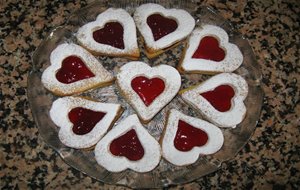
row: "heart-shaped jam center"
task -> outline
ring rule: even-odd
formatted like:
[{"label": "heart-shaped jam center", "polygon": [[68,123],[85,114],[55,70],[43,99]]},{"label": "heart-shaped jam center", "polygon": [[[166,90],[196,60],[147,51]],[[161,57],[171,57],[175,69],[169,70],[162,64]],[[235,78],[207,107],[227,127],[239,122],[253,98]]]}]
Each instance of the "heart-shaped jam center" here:
[{"label": "heart-shaped jam center", "polygon": [[132,129],[123,135],[113,140],[110,145],[110,151],[113,155],[118,156],[124,156],[128,159],[132,161],[136,161],[142,159],[142,158],[144,154],[144,150],[134,129]]},{"label": "heart-shaped jam center", "polygon": [[135,77],[131,82],[131,86],[133,89],[139,96],[147,107],[148,106],[154,101],[154,99],[157,97],[163,92],[165,88],[165,84],[163,80],[159,78],[155,78],[149,79],[143,76],[137,76],[139,77]]},{"label": "heart-shaped jam center", "polygon": [[75,134],[79,135],[83,135],[89,133],[95,126],[106,114],[107,113],[99,112],[95,111],[80,107],[76,107],[71,110],[68,115],[69,119],[73,124],[73,128],[72,129]]},{"label": "heart-shaped jam center", "polygon": [[225,112],[231,109],[231,100],[234,96],[235,94],[234,90],[231,86],[227,85],[221,85],[219,86],[213,90],[205,92],[200,94],[202,96],[217,110],[221,112]]},{"label": "heart-shaped jam center", "polygon": [[192,57],[192,58],[201,59],[212,60],[218,62],[222,61],[225,57],[225,51],[221,48],[219,46],[219,41],[215,38],[211,36],[207,36],[203,38],[202,38],[199,45],[197,49],[194,53]]},{"label": "heart-shaped jam center", "polygon": [[179,120],[178,125],[178,127],[175,138],[174,139],[174,145],[176,149],[186,152],[186,151],[190,151],[193,147],[198,146],[198,147],[202,146],[206,144],[208,140],[208,136],[207,133],[200,129],[196,128],[189,124],[181,120]]},{"label": "heart-shaped jam center", "polygon": [[159,14],[151,14],[147,19],[147,23],[148,25],[151,29],[155,41],[156,41],[165,36],[173,32],[177,29],[178,25],[176,21],[173,19],[168,18],[163,16]]},{"label": "heart-shaped jam center", "polygon": [[106,23],[103,28],[100,29],[93,32],[93,37],[96,42],[103,44],[109,45],[119,49],[124,49],[124,43],[123,36],[124,30],[122,25],[118,22],[108,22],[110,23]]},{"label": "heart-shaped jam center", "polygon": [[62,61],[62,65],[60,69],[57,71],[56,76],[57,80],[62,83],[67,84],[68,84],[81,80],[93,77],[95,76],[87,67],[81,59],[82,58],[80,58],[76,56],[68,56]]}]

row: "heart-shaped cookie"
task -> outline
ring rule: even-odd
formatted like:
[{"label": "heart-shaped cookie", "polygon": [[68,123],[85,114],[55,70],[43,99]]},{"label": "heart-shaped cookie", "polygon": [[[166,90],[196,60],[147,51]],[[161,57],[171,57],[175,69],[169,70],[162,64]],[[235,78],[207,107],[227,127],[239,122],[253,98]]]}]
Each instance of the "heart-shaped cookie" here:
[{"label": "heart-shaped cookie", "polygon": [[97,59],[87,51],[83,48],[75,44],[64,43],[56,47],[52,52],[50,57],[50,61],[51,65],[43,72],[41,80],[44,86],[55,94],[61,96],[70,95],[88,90],[89,89],[106,85],[110,84],[114,79],[113,75],[107,71]]},{"label": "heart-shaped cookie", "polygon": [[221,28],[217,26],[209,25],[205,25],[200,28],[196,28],[192,33],[187,42],[181,63],[179,65],[179,70],[183,72],[200,73],[212,74],[216,73],[225,72],[232,72],[238,68],[242,64],[243,60],[243,56],[241,52],[238,47],[234,44],[230,43],[226,31]]},{"label": "heart-shaped cookie", "polygon": [[162,65],[151,67],[145,63],[139,62],[133,61],[135,62],[130,62],[120,68],[120,72],[117,76],[117,84],[121,91],[124,96],[133,107],[136,111],[143,123],[147,123],[167,104],[173,99],[179,90],[181,85],[181,79],[180,75],[176,69],[170,66],[166,65]]},{"label": "heart-shaped cookie", "polygon": [[153,170],[157,166],[160,161],[161,156],[159,143],[152,137],[142,125],[138,119],[137,115],[131,115],[123,120],[103,137],[95,147],[95,157],[98,163],[109,171],[114,172],[119,172],[124,170],[129,169],[139,172],[147,172]]},{"label": "heart-shaped cookie", "polygon": [[76,36],[78,40],[81,45],[89,50],[94,54],[99,55],[115,56],[122,57],[127,57],[133,59],[137,59],[140,55],[137,43],[136,30],[135,24],[133,19],[124,9],[118,9],[110,8],[98,15],[95,21],[86,24],[78,29]]},{"label": "heart-shaped cookie", "polygon": [[172,108],[169,113],[168,120],[165,128],[165,132],[162,141],[162,154],[164,158],[173,164],[178,166],[182,166],[191,164],[197,161],[199,155],[203,155],[212,154],[218,151],[222,147],[224,140],[223,133],[219,128],[212,124],[198,118],[188,116]]},{"label": "heart-shaped cookie", "polygon": [[94,145],[98,142],[121,113],[121,107],[119,104],[103,103],[85,99],[86,98],[74,97],[63,97],[65,98],[60,98],[54,101],[50,110],[50,116],[53,122],[59,127],[59,138],[63,144],[67,145],[66,146],[79,149],[92,147]]},{"label": "heart-shaped cookie", "polygon": [[144,39],[146,47],[146,55],[150,58],[154,57],[162,53],[167,49],[171,47],[179,42],[185,38],[191,33],[194,28],[195,24],[195,20],[189,13],[184,10],[178,9],[166,9],[160,5],[156,4],[148,3],[150,4],[144,4],[137,8],[134,14],[134,19],[136,23],[138,29]]},{"label": "heart-shaped cookie", "polygon": [[187,89],[181,91],[180,93],[183,99],[194,107],[201,112],[201,114],[211,122],[221,127],[230,127],[234,128],[237,124],[241,123],[245,116],[246,112],[246,108],[243,101],[244,101],[248,93],[248,86],[246,81],[241,76],[231,73],[223,73],[212,77],[206,81],[194,87]]}]

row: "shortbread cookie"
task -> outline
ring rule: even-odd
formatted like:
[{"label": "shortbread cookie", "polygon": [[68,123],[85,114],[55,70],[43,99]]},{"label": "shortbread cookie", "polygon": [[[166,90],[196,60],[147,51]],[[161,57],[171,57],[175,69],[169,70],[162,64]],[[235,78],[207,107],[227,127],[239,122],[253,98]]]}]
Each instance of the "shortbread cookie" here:
[{"label": "shortbread cookie", "polygon": [[137,116],[138,115],[130,115],[122,121],[104,136],[95,147],[95,157],[98,163],[109,171],[114,172],[120,172],[124,170],[129,169],[133,170],[137,172],[147,172],[153,170],[157,166],[160,161],[161,156],[160,145],[147,131],[141,124]]},{"label": "shortbread cookie", "polygon": [[177,70],[170,66],[166,65],[162,65],[151,67],[145,63],[139,62],[133,61],[135,62],[130,62],[120,68],[120,73],[117,74],[117,83],[122,93],[127,100],[133,107],[136,111],[143,123],[147,123],[166,105],[175,97],[180,88],[181,84],[181,77]]},{"label": "shortbread cookie", "polygon": [[144,4],[137,8],[134,14],[134,19],[136,23],[137,27],[143,38],[145,43],[146,53],[147,57],[151,58],[157,56],[165,51],[171,47],[176,45],[190,34],[194,28],[195,24],[195,20],[187,11],[180,9],[166,9],[160,5],[156,4],[148,3],[150,4]]},{"label": "shortbread cookie", "polygon": [[70,95],[82,92],[92,88],[100,87],[106,85],[111,84],[114,79],[113,75],[107,71],[97,59],[87,51],[83,48],[75,44],[64,43],[56,47],[52,52],[50,57],[50,61],[51,65],[47,68],[45,70],[42,75],[41,80],[44,86],[49,90],[55,94],[61,96]]},{"label": "shortbread cookie", "polygon": [[174,109],[170,110],[170,111],[165,129],[165,132],[162,141],[162,154],[165,159],[175,165],[180,166],[188,165],[193,163],[197,161],[199,155],[204,155],[216,153],[222,147],[224,140],[223,133],[219,128],[212,124],[198,118],[188,116]]},{"label": "shortbread cookie", "polygon": [[119,104],[103,103],[85,99],[86,98],[74,97],[65,97],[57,99],[53,103],[50,112],[50,116],[53,122],[59,127],[60,127],[58,135],[62,143],[69,147],[80,149],[88,148],[94,146],[102,137],[122,112],[121,106]]},{"label": "shortbread cookie", "polygon": [[183,99],[194,107],[201,112],[206,119],[220,127],[228,127],[235,128],[237,124],[241,123],[245,116],[246,112],[246,108],[243,101],[244,101],[248,93],[248,86],[246,81],[241,76],[231,73],[223,73],[212,77],[206,81],[196,86],[189,89],[183,90],[180,92]]},{"label": "shortbread cookie", "polygon": [[127,57],[132,59],[136,59],[140,56],[139,49],[137,44],[136,27],[133,18],[126,11],[122,9],[109,8],[105,11],[97,16],[96,20],[88,23],[78,29],[76,36],[80,44],[96,55],[101,55],[123,57]]},{"label": "shortbread cookie", "polygon": [[179,70],[183,72],[212,74],[223,72],[231,72],[235,70],[242,64],[243,60],[243,56],[241,52],[237,46],[233,44],[228,41],[228,35],[225,30],[217,26],[209,25],[205,25],[200,28],[196,28],[188,39],[180,66]]}]

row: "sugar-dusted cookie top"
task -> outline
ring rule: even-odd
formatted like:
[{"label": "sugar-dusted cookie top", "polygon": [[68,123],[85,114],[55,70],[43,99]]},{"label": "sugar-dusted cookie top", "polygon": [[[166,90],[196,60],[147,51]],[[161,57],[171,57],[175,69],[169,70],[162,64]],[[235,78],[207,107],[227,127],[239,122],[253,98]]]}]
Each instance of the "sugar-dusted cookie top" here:
[{"label": "sugar-dusted cookie top", "polygon": [[107,71],[97,59],[91,54],[83,48],[75,44],[70,43],[64,43],[57,46],[52,52],[50,56],[50,66],[46,68],[42,75],[41,79],[43,84],[46,88],[52,92],[57,95],[70,95],[85,91],[86,90],[100,86],[106,85],[113,81],[114,79],[113,75]]},{"label": "sugar-dusted cookie top", "polygon": [[97,16],[96,20],[88,23],[79,28],[76,35],[77,39],[82,46],[86,48],[94,54],[99,55],[103,55],[125,57],[136,59],[139,57],[139,50],[137,42],[136,27],[133,18],[125,10],[121,9],[110,8]]},{"label": "sugar-dusted cookie top", "polygon": [[202,25],[204,26],[195,29],[192,33],[187,42],[185,51],[183,54],[183,58],[179,68],[184,72],[201,73],[211,74],[209,73],[231,72],[235,70],[242,64],[243,60],[243,56],[241,52],[237,46],[229,42],[228,35],[225,30],[217,26],[211,25]]},{"label": "sugar-dusted cookie top", "polygon": [[191,33],[194,28],[195,24],[195,20],[187,11],[180,9],[166,9],[161,5],[149,3],[150,4],[143,4],[137,8],[134,14],[134,19],[136,23],[137,27],[144,39],[146,46],[147,51],[154,52],[158,50],[165,49],[171,46],[187,37]]},{"label": "sugar-dusted cookie top", "polygon": [[198,159],[200,155],[204,155],[216,153],[222,147],[224,140],[223,133],[219,128],[212,124],[208,122],[198,118],[188,116],[172,108],[169,113],[167,123],[165,127],[164,135],[162,141],[162,154],[165,159],[175,165],[181,166],[190,164],[194,163]]},{"label": "sugar-dusted cookie top", "polygon": [[88,148],[94,146],[103,136],[118,117],[121,112],[121,107],[119,104],[105,103],[98,102],[78,97],[63,97],[65,98],[60,98],[54,101],[50,110],[50,116],[53,122],[60,128],[58,134],[60,139],[62,143],[69,147],[80,149],[84,148]]},{"label": "sugar-dusted cookie top", "polygon": [[123,120],[103,137],[95,147],[95,157],[98,163],[109,171],[114,172],[119,172],[124,170],[129,169],[133,170],[137,172],[147,172],[153,170],[157,166],[160,161],[161,156],[160,147],[159,143],[152,137],[142,125],[138,119],[137,115],[131,115]]},{"label": "sugar-dusted cookie top", "polygon": [[148,64],[141,62],[134,61],[126,64],[120,68],[120,73],[117,74],[117,84],[121,90],[122,94],[133,107],[143,122],[144,123],[148,122],[167,104],[175,97],[180,88],[181,84],[181,77],[177,70],[171,66],[165,65],[159,65],[151,68]]},{"label": "sugar-dusted cookie top", "polygon": [[211,78],[196,86],[189,89],[183,90],[180,92],[182,97],[186,102],[190,104],[203,114],[206,119],[220,127],[230,127],[234,128],[238,124],[242,122],[245,116],[246,112],[246,108],[244,104],[244,101],[247,96],[248,92],[248,87],[247,83],[244,78],[236,74],[232,73],[224,73],[211,77]]}]

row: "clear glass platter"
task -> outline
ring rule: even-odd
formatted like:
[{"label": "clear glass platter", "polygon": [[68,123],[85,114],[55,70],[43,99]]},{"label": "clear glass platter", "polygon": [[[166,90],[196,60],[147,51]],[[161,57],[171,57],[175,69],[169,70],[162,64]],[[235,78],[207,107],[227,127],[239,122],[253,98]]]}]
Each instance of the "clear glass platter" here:
[{"label": "clear glass platter", "polygon": [[[242,52],[244,57],[244,61],[241,67],[234,72],[244,77],[249,85],[249,93],[245,103],[247,110],[246,116],[242,123],[233,129],[222,129],[225,140],[222,149],[215,154],[208,156],[200,156],[197,162],[191,165],[183,167],[178,167],[173,165],[162,159],[159,165],[155,169],[150,172],[144,173],[139,173],[129,170],[117,173],[111,173],[96,163],[93,150],[78,150],[67,147],[61,143],[58,137],[58,129],[49,117],[49,111],[52,103],[57,97],[45,89],[41,82],[41,75],[45,68],[49,66],[49,59],[51,51],[59,44],[66,42],[71,42],[76,43],[75,34],[78,28],[88,22],[95,20],[96,16],[105,10],[109,7],[122,7],[132,14],[136,6],[150,1],[119,1],[117,3],[101,2],[93,3],[86,7],[79,10],[72,15],[64,26],[56,27],[40,45],[35,52],[33,56],[33,67],[28,79],[28,96],[34,119],[39,129],[39,134],[49,146],[56,150],[66,163],[80,171],[104,183],[124,185],[134,188],[156,188],[185,183],[192,181],[215,171],[221,166],[222,162],[232,159],[247,142],[250,138],[254,130],[259,119],[263,98],[263,93],[260,86],[261,82],[261,73],[252,50],[248,42],[242,35],[238,33],[230,23],[220,16],[212,9],[208,7],[198,7],[193,1],[189,2],[181,1],[151,1],[160,4],[168,8],[180,8],[185,9],[191,13],[197,22],[197,27],[205,23],[219,26],[226,30],[229,35],[230,42],[236,44]],[[177,95],[149,124],[145,125],[150,134],[159,140],[165,123],[166,114],[171,108],[175,108],[191,116],[203,118],[189,106]],[[122,115],[118,120],[116,124],[124,118],[135,112],[127,102],[120,96],[115,84],[107,87],[91,90],[79,95],[88,96],[102,102],[120,103],[125,110]],[[139,60],[146,62],[153,66],[160,64],[167,64],[176,67],[179,62],[183,48],[183,44],[168,51],[156,58],[150,60],[145,56],[143,46],[139,36],[139,46],[142,53]],[[120,67],[131,60],[123,58],[116,58],[100,56],[96,57],[101,61],[105,68],[116,75]],[[182,75],[182,89],[201,82],[211,77],[210,75],[192,74]]]}]

